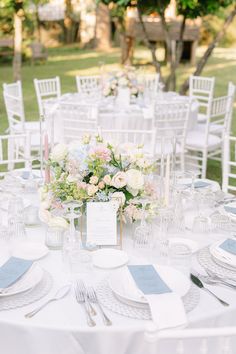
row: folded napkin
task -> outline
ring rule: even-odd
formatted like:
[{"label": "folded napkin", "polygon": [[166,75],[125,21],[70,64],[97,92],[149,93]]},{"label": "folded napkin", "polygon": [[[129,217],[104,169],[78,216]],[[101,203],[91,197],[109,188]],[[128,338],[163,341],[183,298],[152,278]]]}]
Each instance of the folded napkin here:
[{"label": "folded napkin", "polygon": [[[149,304],[153,320],[157,325],[159,329],[181,326],[186,325],[187,321],[185,310],[181,298],[170,289],[160,276],[156,270],[153,265],[132,265],[128,266],[129,272],[131,276],[131,282],[134,281],[133,284],[134,288],[137,286],[142,293]],[[129,289],[131,288],[131,284],[128,282]]]},{"label": "folded napkin", "polygon": [[225,211],[232,214],[236,214],[236,207],[224,206]]},{"label": "folded napkin", "polygon": [[230,239],[226,239],[220,246],[219,244],[219,248],[223,249],[225,251],[230,253],[234,255],[236,255],[236,240]]},{"label": "folded napkin", "polygon": [[[194,188],[202,188],[206,187],[210,185],[210,183],[203,181],[198,181],[194,182]],[[186,186],[191,187],[192,184],[191,183],[187,183]]]},{"label": "folded napkin", "polygon": [[29,260],[26,260],[14,257],[10,257],[7,262],[3,264],[0,268],[0,289],[4,289],[7,288],[13,284],[17,281],[29,270],[32,265],[33,262]]}]

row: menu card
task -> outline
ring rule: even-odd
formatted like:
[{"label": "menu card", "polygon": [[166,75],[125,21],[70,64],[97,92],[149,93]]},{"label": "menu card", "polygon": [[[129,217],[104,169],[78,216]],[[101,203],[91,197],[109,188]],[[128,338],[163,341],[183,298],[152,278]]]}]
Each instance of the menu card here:
[{"label": "menu card", "polygon": [[87,203],[87,242],[102,246],[102,245],[106,246],[111,245],[117,245],[117,218],[118,202],[114,201],[109,202],[91,202]]}]

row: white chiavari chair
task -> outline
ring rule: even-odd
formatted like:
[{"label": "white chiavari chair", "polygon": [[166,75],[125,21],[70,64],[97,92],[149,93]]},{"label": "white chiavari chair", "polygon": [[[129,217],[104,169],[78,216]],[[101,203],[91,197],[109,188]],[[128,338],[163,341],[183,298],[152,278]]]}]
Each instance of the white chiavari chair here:
[{"label": "white chiavari chair", "polygon": [[59,109],[62,121],[63,139],[66,144],[72,140],[77,140],[82,137],[86,133],[90,133],[98,131],[98,111],[97,106],[87,105],[83,104],[65,103],[64,102],[59,105]]},{"label": "white chiavari chair", "polygon": [[[188,124],[190,114],[191,104],[191,100],[188,102],[179,101],[175,100],[177,101],[167,103],[167,102],[160,103],[156,104],[155,110],[155,114],[153,120],[153,127],[156,131],[157,142],[156,147],[156,154],[160,154],[164,153],[164,155],[171,153],[173,153],[173,142],[175,139],[174,146],[174,152],[176,159],[176,164],[179,165],[181,170],[184,170],[185,166],[185,147]],[[164,145],[164,150],[160,147]],[[162,141],[165,140],[165,143]]]},{"label": "white chiavari chair", "polygon": [[61,95],[61,90],[60,79],[58,76],[53,78],[48,79],[44,79],[38,80],[39,79],[34,79],[34,86],[35,88],[38,105],[39,113],[40,116],[44,115],[44,101],[50,99],[55,98],[59,98]]},{"label": "white chiavari chair", "polygon": [[9,126],[9,133],[12,134],[25,133],[29,132],[31,136],[32,141],[31,148],[32,151],[39,151],[40,147],[40,122],[36,121],[26,121],[25,118],[24,104],[23,97],[21,81],[17,81],[17,82],[9,84],[3,83],[3,95],[7,114]]},{"label": "white chiavari chair", "polygon": [[4,135],[0,135],[0,174],[1,176],[8,172],[13,170],[17,164],[22,164],[28,168],[31,161],[31,157],[30,150],[31,152],[30,141],[30,134],[26,134]]},{"label": "white chiavari chair", "polygon": [[189,79],[189,95],[191,99],[197,99],[199,106],[198,122],[205,122],[209,116],[210,115],[211,103],[213,99],[214,94],[215,78],[195,76],[191,75]]},{"label": "white chiavari chair", "polygon": [[105,129],[101,129],[101,133],[100,133],[103,139],[107,142],[115,145],[116,146],[122,145],[128,143],[128,144],[132,144],[135,146],[140,146],[140,149],[143,145],[143,152],[146,156],[150,157],[154,157],[155,156],[155,152],[156,134],[155,130],[142,130],[122,129],[118,130],[118,129],[111,130]]},{"label": "white chiavari chair", "polygon": [[224,140],[224,151],[223,156],[222,183],[222,190],[226,193],[232,192],[236,193],[236,137],[225,135]]},{"label": "white chiavari chair", "polygon": [[76,81],[77,91],[80,93],[90,94],[93,93],[97,93],[101,91],[101,78],[99,75],[95,75],[93,76],[76,76]]},{"label": "white chiavari chair", "polygon": [[180,329],[160,331],[156,330],[156,326],[150,326],[145,333],[145,338],[150,347],[150,353],[161,354],[171,353],[172,354],[188,354],[192,353],[211,354],[235,354],[236,327],[209,328]]},{"label": "white chiavari chair", "polygon": [[218,161],[222,161],[222,148],[224,136],[228,127],[228,123],[230,115],[232,104],[233,97],[230,95],[212,99],[210,113],[206,123],[202,128],[197,127],[196,130],[190,131],[187,136],[186,141],[186,147],[188,151],[187,156],[188,161],[188,165],[192,168],[200,169],[201,174],[201,178],[206,178],[207,162],[208,158],[210,158]]}]

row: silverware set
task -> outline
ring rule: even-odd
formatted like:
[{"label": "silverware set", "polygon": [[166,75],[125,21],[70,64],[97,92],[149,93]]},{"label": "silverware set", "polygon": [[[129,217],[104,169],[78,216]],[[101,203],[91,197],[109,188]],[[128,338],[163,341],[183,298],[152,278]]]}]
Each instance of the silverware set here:
[{"label": "silverware set", "polygon": [[83,282],[83,281],[80,280],[75,283],[74,287],[75,295],[77,301],[82,307],[85,313],[86,319],[88,326],[92,327],[96,326],[96,322],[93,318],[97,314],[95,309],[93,305],[96,305],[101,315],[103,322],[106,326],[111,326],[112,324],[111,320],[108,317],[104,311],[100,303],[96,293],[93,287],[88,287],[86,288]]}]

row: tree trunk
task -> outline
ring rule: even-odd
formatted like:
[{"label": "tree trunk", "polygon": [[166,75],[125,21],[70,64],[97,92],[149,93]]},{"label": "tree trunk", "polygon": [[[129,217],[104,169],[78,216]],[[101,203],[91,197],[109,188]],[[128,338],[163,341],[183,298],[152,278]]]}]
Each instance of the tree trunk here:
[{"label": "tree trunk", "polygon": [[126,33],[120,33],[121,49],[121,64],[124,65],[132,65],[134,50],[134,38],[125,34]]},{"label": "tree trunk", "polygon": [[111,24],[109,8],[105,4],[101,3],[99,3],[96,10],[96,28],[95,32],[96,38],[95,37],[96,47],[97,49],[106,50],[110,49],[111,47]]},{"label": "tree trunk", "polygon": [[140,9],[139,6],[137,6],[138,14],[141,27],[143,32],[145,45],[148,47],[151,52],[152,57],[152,61],[153,65],[158,73],[160,74],[160,79],[162,82],[161,67],[161,66],[156,56],[156,48],[149,40],[147,31],[144,23],[142,18],[142,14]]},{"label": "tree trunk", "polygon": [[72,43],[73,41],[73,9],[71,0],[65,0],[65,8],[66,6],[65,15],[64,23],[65,29],[65,40],[67,44]]},{"label": "tree trunk", "polygon": [[13,69],[13,77],[14,81],[21,80],[21,74],[22,54],[22,18],[18,10],[14,15],[14,50]]},{"label": "tree trunk", "polygon": [[183,44],[184,34],[186,22],[186,18],[185,15],[181,24],[179,40],[177,43],[177,44],[176,48],[172,48],[172,57],[173,61],[171,61],[171,69],[170,74],[167,80],[167,88],[174,91],[176,90],[176,71],[178,67],[182,56],[183,50],[184,45]]},{"label": "tree trunk", "polygon": [[[234,18],[236,15],[236,5],[229,15],[226,19],[223,26],[221,30],[216,36],[214,40],[210,43],[207,49],[202,57],[199,61],[197,65],[196,69],[193,75],[198,76],[202,73],[202,71],[213,51],[225,34],[229,26],[232,22]],[[185,94],[189,88],[189,79],[187,79],[181,87],[180,90],[180,94]]]},{"label": "tree trunk", "polygon": [[41,34],[40,21],[38,11],[38,5],[36,5],[36,9],[35,13],[36,19],[36,23],[37,39],[40,44],[41,42]]}]

